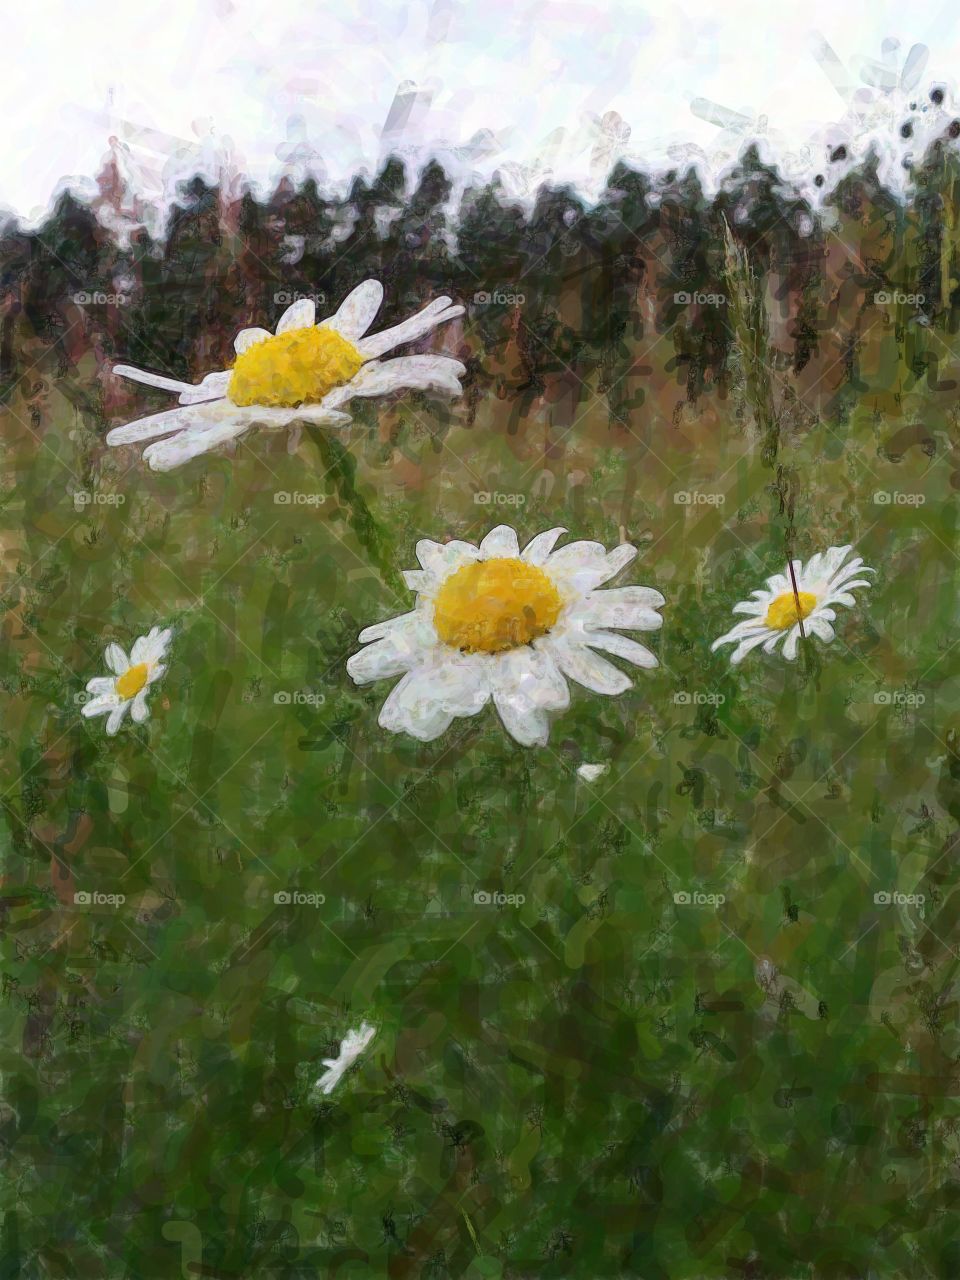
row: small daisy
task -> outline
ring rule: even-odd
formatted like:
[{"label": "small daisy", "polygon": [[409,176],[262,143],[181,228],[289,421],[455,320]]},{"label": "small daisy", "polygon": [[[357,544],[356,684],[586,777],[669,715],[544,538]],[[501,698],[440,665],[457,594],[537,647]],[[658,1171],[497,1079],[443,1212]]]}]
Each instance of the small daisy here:
[{"label": "small daisy", "polygon": [[357,684],[401,676],[380,710],[379,725],[392,732],[405,732],[424,742],[438,738],[456,717],[476,716],[491,698],[508,733],[524,746],[547,744],[549,733],[548,712],[564,710],[569,704],[568,678],[599,694],[617,695],[632,686],[629,677],[594,651],[605,651],[645,669],[659,665],[649,649],[612,629],[655,631],[661,627],[664,597],[651,587],[633,586],[597,591],[636,558],[636,548],[625,543],[608,552],[601,543],[581,541],[553,550],[564,529],[557,527],[536,536],[521,553],[514,529],[499,525],[478,546],[462,540],[441,544],[423,539],[415,549],[422,569],[404,573],[406,584],[418,594],[413,611],[363,630],[358,639],[369,646],[349,658],[347,670]]},{"label": "small daisy", "polygon": [[323,1064],[327,1069],[318,1079],[316,1084],[324,1094],[330,1094],[350,1067],[355,1063],[374,1037],[376,1028],[365,1022],[358,1029],[349,1031],[341,1042],[337,1059],[322,1059]]},{"label": "small daisy", "polygon": [[162,662],[172,635],[172,630],[153,627],[147,635],[136,639],[129,657],[117,643],[110,643],[105,650],[105,663],[114,675],[107,677],[95,677],[87,683],[86,690],[93,697],[82,706],[82,716],[91,717],[107,714],[106,733],[116,735],[129,707],[133,722],[141,723],[149,717],[149,708],[146,700],[148,687],[161,677],[166,669]]},{"label": "small daisy", "polygon": [[836,637],[832,624],[836,616],[834,605],[853,607],[856,601],[851,589],[872,585],[860,575],[873,572],[859,557],[844,563],[852,547],[848,545],[815,554],[805,566],[798,560],[793,561],[796,589],[789,571],[768,578],[766,588],[753,591],[754,600],[737,603],[732,612],[753,615],[746,621],[739,623],[712,644],[712,651],[727,643],[738,644],[730,658],[731,664],[737,664],[753,649],[762,644],[766,653],[773,653],[781,641],[785,641],[782,652],[786,660],[795,660],[802,625],[805,634],[814,635],[827,644]]},{"label": "small daisy", "polygon": [[350,416],[339,409],[354,397],[381,396],[400,389],[437,389],[455,396],[463,391],[458,379],[467,371],[463,363],[443,355],[409,355],[382,362],[379,357],[430,332],[439,325],[465,313],[446,296],[435,299],[414,316],[393,327],[364,337],[382,303],[383,286],[373,279],[356,286],[334,315],[316,325],[315,302],[301,298],[286,309],[273,334],[262,328],[243,328],[233,342],[237,356],[231,369],[209,373],[196,385],[121,364],[113,367],[115,374],[178,394],[180,408],[155,414],[107,432],[107,443],[115,446],[154,440],[142,453],[153,470],[166,471],[239,436],[254,424],[278,429],[301,421],[338,426],[349,424]]}]

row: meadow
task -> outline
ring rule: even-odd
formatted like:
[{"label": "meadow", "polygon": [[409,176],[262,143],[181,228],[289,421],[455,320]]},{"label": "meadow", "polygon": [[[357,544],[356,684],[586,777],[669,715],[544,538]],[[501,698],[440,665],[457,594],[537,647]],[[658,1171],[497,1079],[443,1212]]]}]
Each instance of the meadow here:
[{"label": "meadow", "polygon": [[[957,847],[960,814],[956,259],[952,171],[941,162],[938,203],[898,210],[863,179],[804,240],[792,204],[763,204],[757,165],[712,206],[675,180],[651,202],[641,181],[570,221],[570,193],[553,193],[528,220],[477,195],[452,249],[434,222],[439,199],[407,202],[385,241],[372,235],[369,190],[350,238],[311,259],[309,210],[289,197],[284,233],[308,236],[304,257],[288,269],[271,212],[246,206],[233,221],[198,189],[165,249],[138,243],[96,265],[107,241],[71,208],[34,240],[8,228],[2,329],[0,750],[4,1000],[0,1278],[642,1277],[646,1280],[956,1276],[958,1269]],[[403,577],[420,538],[478,540],[496,523],[640,548],[616,584],[644,583],[666,596],[655,668],[615,699],[577,691],[541,749],[507,738],[491,706],[426,745],[378,728],[386,683],[357,689],[344,670],[360,629],[411,607]],[[446,290],[467,304],[467,316],[423,347],[459,355],[469,370],[461,401],[425,394],[355,403],[348,431],[256,432],[165,475],[102,441],[107,427],[166,405],[163,396],[109,377],[119,358],[181,374],[215,367],[241,324],[277,321],[276,290],[321,292],[331,305],[366,274],[384,279],[389,319]],[[709,645],[735,622],[730,609],[787,562],[848,542],[877,573],[828,646],[808,638],[794,664],[756,650],[737,668]],[[108,640],[126,646],[156,624],[176,629],[150,719],[111,738],[79,712]],[[317,1092],[321,1063],[364,1018],[377,1039],[330,1097]],[[77,305],[70,290],[109,291],[134,274],[125,303]],[[752,221],[731,214],[753,192]]]}]

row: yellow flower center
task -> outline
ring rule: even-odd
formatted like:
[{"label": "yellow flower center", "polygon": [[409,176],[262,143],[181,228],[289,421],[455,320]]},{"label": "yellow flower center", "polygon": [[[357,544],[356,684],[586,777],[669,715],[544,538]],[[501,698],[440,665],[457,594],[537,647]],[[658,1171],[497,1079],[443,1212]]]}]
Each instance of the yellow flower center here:
[{"label": "yellow flower center", "polygon": [[784,629],[792,626],[812,613],[817,603],[817,596],[808,592],[799,592],[797,597],[792,591],[777,596],[770,604],[764,619],[765,624],[772,629]]},{"label": "yellow flower center", "polygon": [[311,326],[262,339],[237,356],[226,395],[238,406],[296,407],[305,403],[317,403],[332,389],[351,380],[365,361],[356,347],[332,328]]},{"label": "yellow flower center", "polygon": [[148,666],[145,662],[130,667],[120,676],[116,680],[115,685],[116,691],[122,698],[127,699],[134,698],[146,684],[148,673]]},{"label": "yellow flower center", "polygon": [[553,582],[545,572],[516,558],[497,558],[463,565],[443,583],[435,599],[434,626],[441,640],[449,646],[469,652],[496,653],[524,645],[549,631],[559,617],[563,601]]}]

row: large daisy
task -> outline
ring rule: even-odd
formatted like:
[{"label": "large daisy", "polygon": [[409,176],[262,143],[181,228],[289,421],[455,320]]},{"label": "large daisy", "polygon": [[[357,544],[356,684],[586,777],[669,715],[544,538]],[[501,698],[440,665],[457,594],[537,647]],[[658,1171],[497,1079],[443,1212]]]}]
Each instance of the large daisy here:
[{"label": "large daisy", "polygon": [[795,660],[802,626],[804,634],[814,635],[827,644],[835,638],[833,623],[836,617],[834,606],[854,607],[856,600],[852,592],[854,588],[871,586],[870,581],[859,575],[873,572],[859,557],[846,561],[852,546],[846,545],[815,554],[805,566],[798,560],[793,561],[793,571],[774,575],[767,579],[766,588],[753,591],[754,600],[738,602],[732,612],[751,615],[748,620],[739,623],[713,643],[712,650],[729,643],[737,646],[730,658],[731,664],[738,664],[752,650],[763,644],[764,653],[773,653],[783,641],[782,655],[788,660]]},{"label": "large daisy", "polygon": [[86,690],[90,697],[82,706],[82,716],[89,717],[107,715],[106,732],[111,736],[117,733],[129,709],[133,721],[140,724],[150,716],[146,699],[149,687],[162,676],[166,668],[162,663],[172,635],[172,630],[155,627],[145,636],[140,637],[134,642],[129,657],[117,643],[110,643],[105,650],[105,662],[112,675],[104,677],[95,677],[87,683]]},{"label": "large daisy", "polygon": [[631,678],[596,652],[603,651],[646,669],[658,666],[655,656],[639,642],[616,633],[615,627],[649,632],[661,628],[664,597],[651,587],[633,586],[597,591],[635,558],[637,549],[625,543],[608,552],[601,543],[582,541],[553,549],[565,530],[557,527],[533,537],[521,553],[515,530],[498,525],[480,543],[419,541],[415,550],[421,567],[403,575],[417,595],[413,611],[363,630],[358,639],[368,646],[348,659],[347,670],[357,684],[401,676],[380,710],[380,726],[428,742],[444,732],[455,717],[476,716],[491,698],[507,731],[522,745],[547,744],[550,713],[569,706],[568,678],[599,694],[618,695],[631,686]]},{"label": "large daisy", "polygon": [[231,369],[208,373],[199,384],[191,384],[123,364],[113,366],[115,374],[177,394],[180,407],[143,418],[107,432],[108,445],[122,445],[153,440],[142,453],[153,470],[166,471],[235,438],[254,425],[279,428],[301,421],[341,426],[351,421],[340,408],[354,397],[382,396],[397,390],[437,389],[459,396],[465,366],[455,359],[440,355],[408,355],[382,362],[379,357],[430,332],[433,328],[464,313],[464,306],[452,305],[449,296],[435,299],[414,316],[389,329],[365,337],[382,302],[383,286],[373,279],[356,286],[334,315],[316,324],[315,303],[307,298],[296,301],[281,316],[274,335],[264,328],[243,328],[234,340],[236,359]]}]

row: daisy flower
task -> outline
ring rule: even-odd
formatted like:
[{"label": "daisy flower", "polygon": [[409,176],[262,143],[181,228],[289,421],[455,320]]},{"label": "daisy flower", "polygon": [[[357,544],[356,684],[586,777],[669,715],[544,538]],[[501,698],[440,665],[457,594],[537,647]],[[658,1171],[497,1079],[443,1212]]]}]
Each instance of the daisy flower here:
[{"label": "daisy flower", "polygon": [[208,373],[199,384],[191,384],[122,364],[113,367],[114,374],[178,394],[178,408],[155,414],[107,432],[106,441],[114,446],[151,441],[142,454],[153,470],[166,471],[237,437],[255,424],[279,429],[300,421],[341,426],[351,421],[340,408],[354,397],[382,396],[400,389],[436,389],[459,396],[465,365],[443,355],[408,355],[381,362],[379,357],[430,332],[439,325],[465,313],[446,296],[435,299],[414,316],[393,327],[364,337],[382,303],[383,285],[372,279],[357,285],[333,315],[316,325],[315,303],[308,299],[297,300],[283,312],[274,334],[263,328],[243,328],[234,340],[236,359],[229,370]]},{"label": "daisy flower", "polygon": [[608,552],[601,543],[581,541],[553,550],[564,529],[555,527],[534,537],[521,553],[514,529],[498,525],[480,543],[419,541],[415,552],[422,568],[404,573],[407,584],[418,594],[412,611],[361,631],[359,640],[368,646],[348,659],[347,670],[357,684],[401,676],[380,710],[379,725],[392,732],[405,732],[424,742],[438,738],[455,718],[477,715],[491,698],[508,733],[522,745],[545,745],[549,735],[548,712],[564,710],[569,704],[568,678],[598,694],[618,695],[631,686],[630,677],[595,652],[605,651],[645,669],[658,666],[655,656],[639,642],[616,633],[614,627],[653,632],[663,624],[657,611],[665,598],[651,587],[633,586],[597,591],[635,558],[637,549],[625,543]]},{"label": "daisy flower", "polygon": [[147,635],[139,638],[134,642],[129,658],[118,644],[110,643],[105,650],[105,663],[113,675],[106,677],[96,677],[87,682],[86,691],[93,697],[82,706],[82,715],[87,718],[107,714],[106,733],[111,736],[117,733],[128,709],[134,722],[141,723],[150,716],[146,699],[149,686],[161,677],[166,669],[162,662],[172,635],[172,630],[155,627]]},{"label": "daisy flower", "polygon": [[796,591],[789,571],[768,578],[766,588],[753,591],[754,599],[736,604],[732,612],[751,615],[747,621],[739,623],[712,644],[712,651],[727,643],[738,645],[730,657],[731,664],[736,665],[752,650],[762,644],[766,653],[773,653],[783,640],[783,656],[792,662],[795,658],[802,624],[804,633],[817,636],[826,644],[836,637],[832,624],[836,617],[834,605],[855,606],[853,588],[871,586],[870,582],[859,575],[875,572],[864,565],[861,558],[845,560],[853,547],[846,545],[815,554],[805,566],[798,560],[793,561]]},{"label": "daisy flower", "polygon": [[318,1079],[316,1084],[324,1094],[330,1094],[346,1072],[356,1061],[372,1040],[375,1034],[376,1028],[364,1022],[358,1029],[349,1031],[341,1042],[337,1059],[322,1059],[323,1064],[327,1069]]}]

